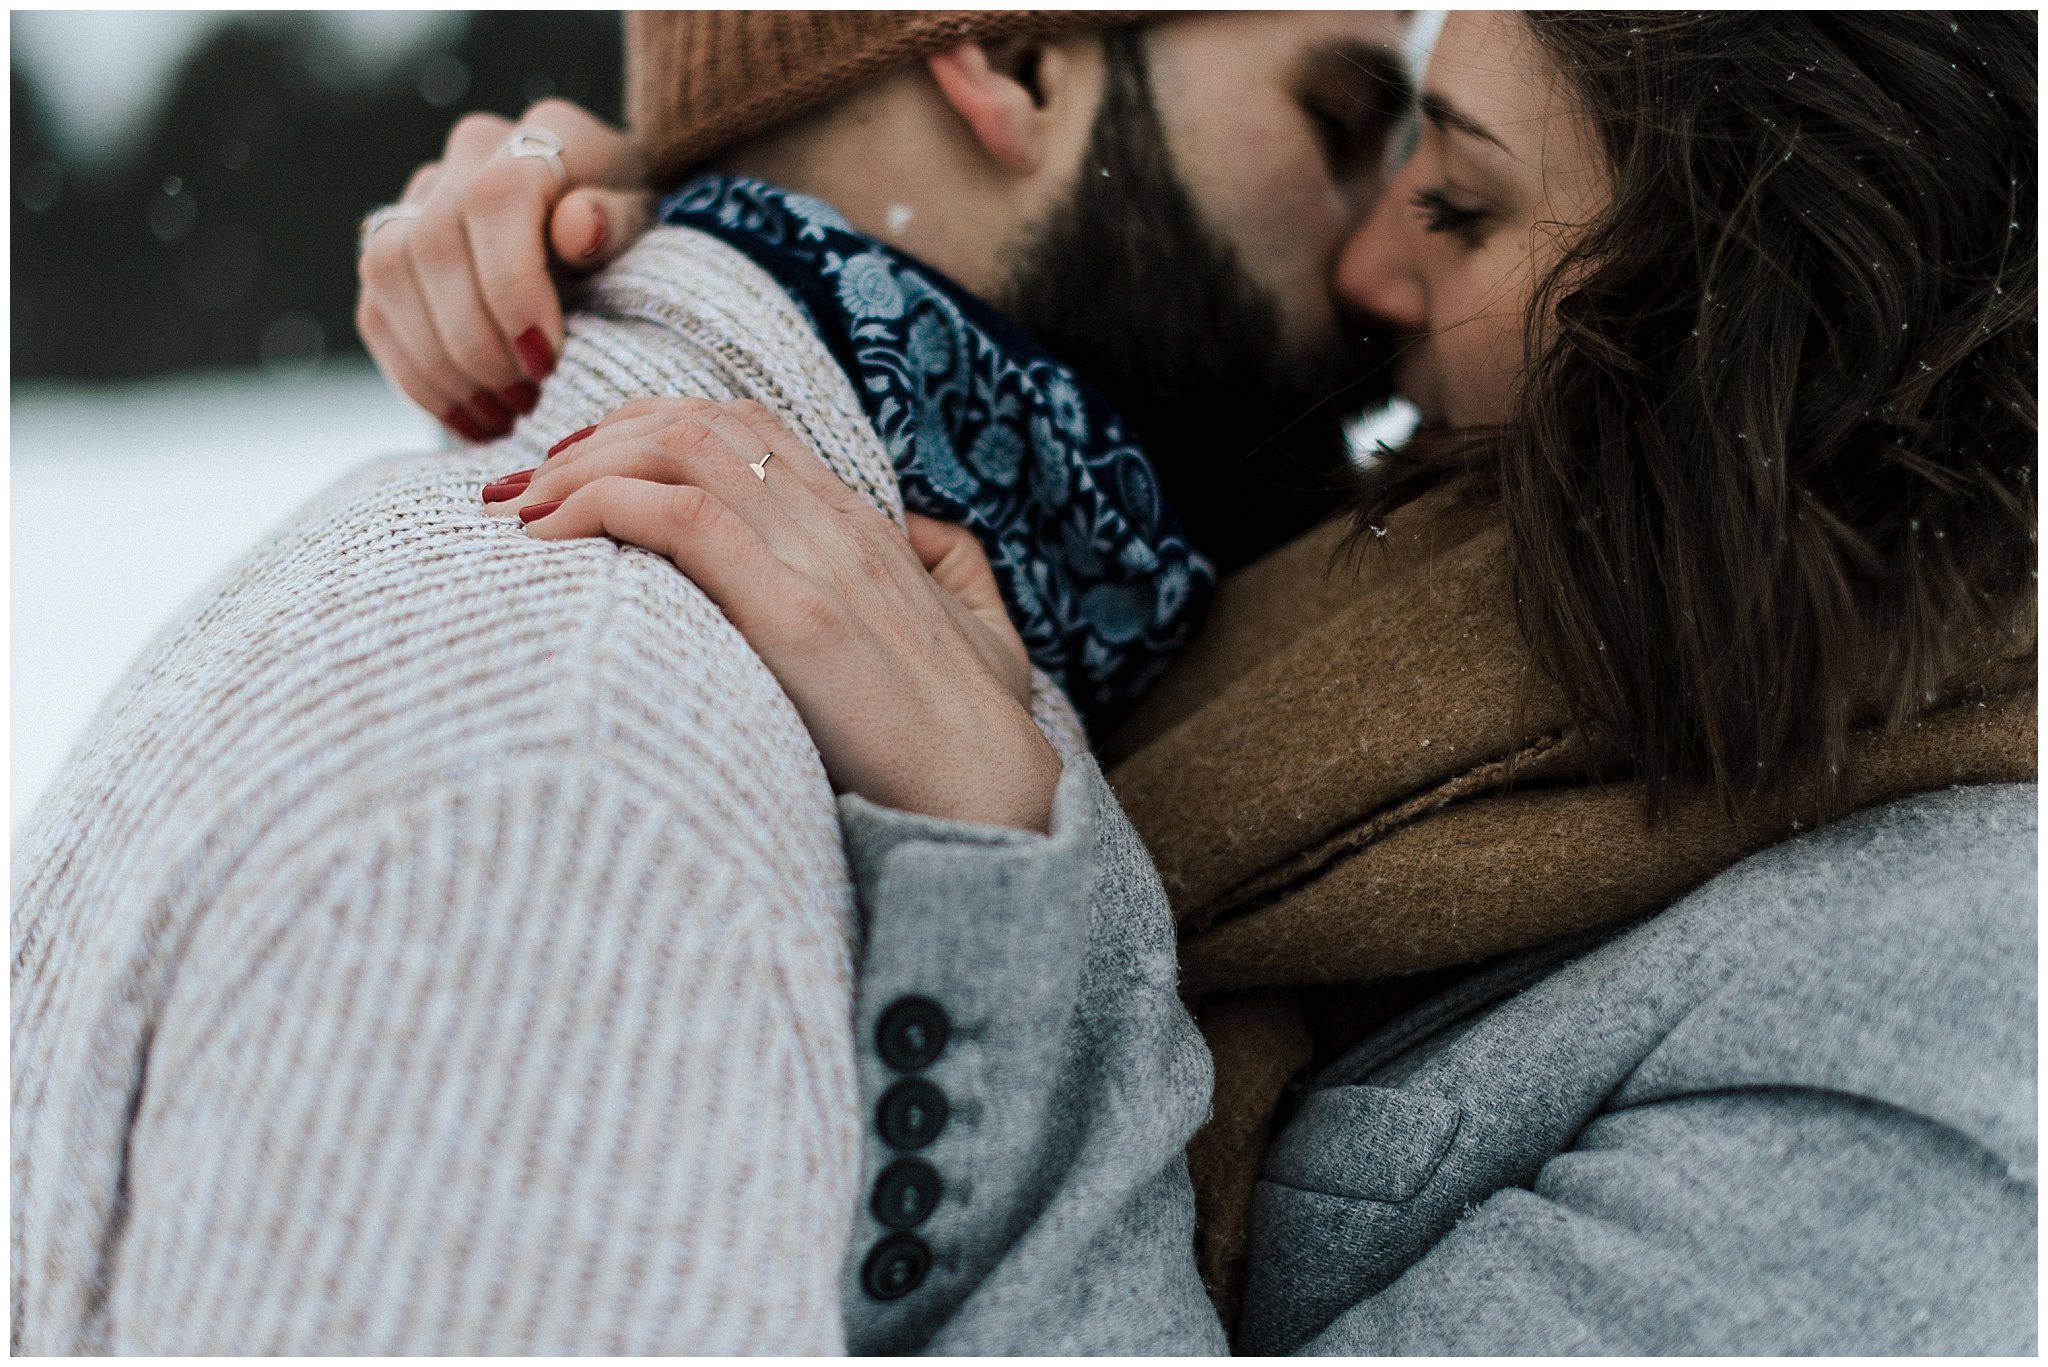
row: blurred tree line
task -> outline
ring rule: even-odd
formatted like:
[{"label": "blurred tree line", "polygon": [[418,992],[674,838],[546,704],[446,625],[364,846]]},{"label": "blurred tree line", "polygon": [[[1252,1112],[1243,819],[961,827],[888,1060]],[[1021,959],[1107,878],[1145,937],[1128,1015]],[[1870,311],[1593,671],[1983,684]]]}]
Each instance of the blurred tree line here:
[{"label": "blurred tree line", "polygon": [[514,117],[539,97],[564,95],[616,123],[621,105],[621,39],[617,12],[475,12],[451,37],[410,55],[380,79],[358,83],[332,57],[333,36],[303,12],[241,17],[216,29],[185,62],[152,126],[129,154],[102,168],[65,164],[32,83],[12,71],[13,160],[12,373],[15,379],[124,380],[195,368],[262,366],[275,372],[311,369],[327,357],[362,353],[353,328],[355,227],[368,208],[397,198],[412,167],[436,157],[454,117],[476,108]]}]

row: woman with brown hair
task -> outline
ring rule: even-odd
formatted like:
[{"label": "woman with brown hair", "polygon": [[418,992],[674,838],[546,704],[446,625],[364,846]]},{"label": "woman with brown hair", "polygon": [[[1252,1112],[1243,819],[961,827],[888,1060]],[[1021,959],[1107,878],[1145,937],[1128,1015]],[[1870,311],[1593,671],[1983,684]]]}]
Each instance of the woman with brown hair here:
[{"label": "woman with brown hair", "polygon": [[[1354,572],[1328,572],[1347,527],[1332,524],[1226,585],[1209,631],[1111,746],[1112,774],[1045,750],[1014,687],[1022,651],[972,539],[924,527],[915,547],[758,409],[680,464],[649,436],[650,407],[602,427],[532,477],[529,531],[542,539],[609,534],[669,554],[742,629],[803,714],[835,780],[866,925],[856,1021],[873,1199],[858,1213],[844,1295],[856,1351],[1212,1351],[1293,1352],[2031,1352],[2034,1333],[2034,19],[2012,14],[1485,15],[1450,17],[1421,93],[1414,145],[1336,271],[1355,313],[1410,336],[1400,383],[1430,423],[1377,473],[1356,522]],[[962,784],[1014,829],[947,819]]]}]

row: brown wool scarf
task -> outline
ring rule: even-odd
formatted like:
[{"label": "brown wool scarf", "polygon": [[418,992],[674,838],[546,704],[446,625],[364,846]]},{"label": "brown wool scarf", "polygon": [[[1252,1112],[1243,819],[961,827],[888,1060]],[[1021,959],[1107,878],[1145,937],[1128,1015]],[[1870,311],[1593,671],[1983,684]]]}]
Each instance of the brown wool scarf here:
[{"label": "brown wool scarf", "polygon": [[[1227,1325],[1235,1321],[1251,1194],[1283,1090],[1319,1052],[1325,1058],[1413,999],[1430,974],[1654,912],[1743,858],[1815,825],[1809,791],[1729,815],[1709,793],[1681,794],[1661,824],[1647,823],[1644,788],[1600,764],[1599,744],[1573,728],[1559,692],[1538,673],[1514,620],[1502,528],[1487,514],[1428,501],[1406,508],[1359,557],[1338,556],[1344,523],[1330,523],[1224,583],[1209,625],[1186,657],[1107,748],[1113,786],[1156,861],[1180,923],[1183,994],[1196,1010],[1216,1063],[1215,1111],[1189,1149],[1201,1269]],[[1867,806],[1954,784],[2033,780],[2037,769],[2032,604],[2004,630],[1977,641],[1935,702],[1896,731],[1868,723],[1851,737],[1855,805]]]},{"label": "brown wool scarf", "polygon": [[625,106],[629,128],[648,150],[651,184],[664,188],[741,141],[814,111],[893,69],[958,44],[1021,37],[1045,37],[1133,21],[1135,12],[994,10],[952,11],[815,9],[632,11],[625,13]]}]

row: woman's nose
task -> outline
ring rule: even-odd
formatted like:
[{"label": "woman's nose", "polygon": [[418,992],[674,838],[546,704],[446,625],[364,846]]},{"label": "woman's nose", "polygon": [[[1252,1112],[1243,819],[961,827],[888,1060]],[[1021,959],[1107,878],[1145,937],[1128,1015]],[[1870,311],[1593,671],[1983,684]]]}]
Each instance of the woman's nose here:
[{"label": "woman's nose", "polygon": [[1351,235],[1338,254],[1333,291],[1348,316],[1403,335],[1419,334],[1427,330],[1427,297],[1417,257],[1413,216],[1405,212],[1407,195],[1402,177],[1389,182],[1373,210]]}]

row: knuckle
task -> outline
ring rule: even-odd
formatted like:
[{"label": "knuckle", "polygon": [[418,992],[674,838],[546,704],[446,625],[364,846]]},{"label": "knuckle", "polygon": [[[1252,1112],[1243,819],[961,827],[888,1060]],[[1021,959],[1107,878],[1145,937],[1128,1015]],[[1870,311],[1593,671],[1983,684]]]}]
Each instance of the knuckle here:
[{"label": "knuckle", "polygon": [[856,535],[851,538],[851,569],[855,582],[869,584],[886,583],[892,580],[900,567],[900,558],[886,541],[872,535]]},{"label": "knuckle", "polygon": [[355,325],[359,335],[373,347],[382,343],[389,335],[389,330],[381,312],[367,297],[359,300],[354,317]]},{"label": "knuckle", "polygon": [[425,189],[440,174],[441,166],[440,161],[429,161],[416,169],[408,179],[401,197],[402,201],[411,201],[415,195],[424,193]]},{"label": "knuckle", "polygon": [[993,578],[993,568],[988,556],[979,539],[962,527],[954,537],[949,548],[950,552],[959,554],[977,573]]},{"label": "knuckle", "polygon": [[721,505],[703,489],[693,485],[669,485],[662,497],[660,512],[663,520],[684,535],[701,534],[717,524],[723,512]]},{"label": "knuckle", "polygon": [[520,123],[537,123],[558,130],[563,128],[581,116],[582,112],[578,107],[559,97],[546,97],[528,106],[521,117]]},{"label": "knuckle", "polygon": [[[479,261],[475,266],[476,285],[485,315],[496,324],[539,316],[539,305],[547,296],[536,292],[536,281],[512,271],[486,268]],[[517,333],[511,325],[505,325],[502,330],[508,339]]]},{"label": "knuckle", "polygon": [[726,406],[727,413],[742,424],[767,439],[797,444],[801,442],[784,422],[768,407],[752,399],[734,400]]},{"label": "knuckle", "polygon": [[502,367],[494,350],[481,338],[474,335],[462,335],[455,339],[453,358],[458,368],[467,375],[479,379],[488,379],[498,373]]},{"label": "knuckle", "polygon": [[498,116],[480,112],[472,112],[461,117],[451,129],[446,145],[449,157],[461,156],[473,159],[491,150],[508,135],[511,125]]},{"label": "knuckle", "polygon": [[394,238],[385,242],[373,238],[357,262],[358,278],[366,289],[381,293],[394,293],[409,273],[402,245]]},{"label": "knuckle", "polygon": [[539,202],[540,194],[536,179],[511,162],[501,159],[487,164],[473,177],[465,199],[468,211],[481,216],[497,216],[535,205]]},{"label": "knuckle", "polygon": [[437,272],[449,269],[463,262],[466,255],[465,239],[459,227],[449,220],[428,216],[418,220],[405,242],[405,251],[411,263],[425,272]]},{"label": "knuckle", "polygon": [[628,492],[628,481],[620,475],[599,475],[579,481],[580,471],[567,476],[556,474],[556,478],[565,480],[568,486],[561,493],[549,492],[567,503],[572,503],[587,515],[594,515],[607,532],[614,532],[618,511],[625,505],[622,496]]},{"label": "knuckle", "polygon": [[693,418],[684,417],[672,420],[660,429],[657,435],[658,446],[665,454],[686,464],[694,464],[711,445],[715,435],[703,422]]},{"label": "knuckle", "polygon": [[692,421],[700,423],[719,412],[719,407],[715,402],[696,396],[677,396],[664,399],[664,412],[679,422]]},{"label": "knuckle", "polygon": [[484,299],[493,305],[504,304],[514,313],[523,312],[535,300],[537,289],[544,292],[539,297],[553,297],[543,265],[524,266],[516,260],[495,254],[478,256],[474,262],[475,273]]},{"label": "knuckle", "polygon": [[886,546],[891,554],[900,559],[906,555],[914,559],[917,555],[906,532],[881,511],[855,495],[842,514],[849,532],[864,543]]}]

